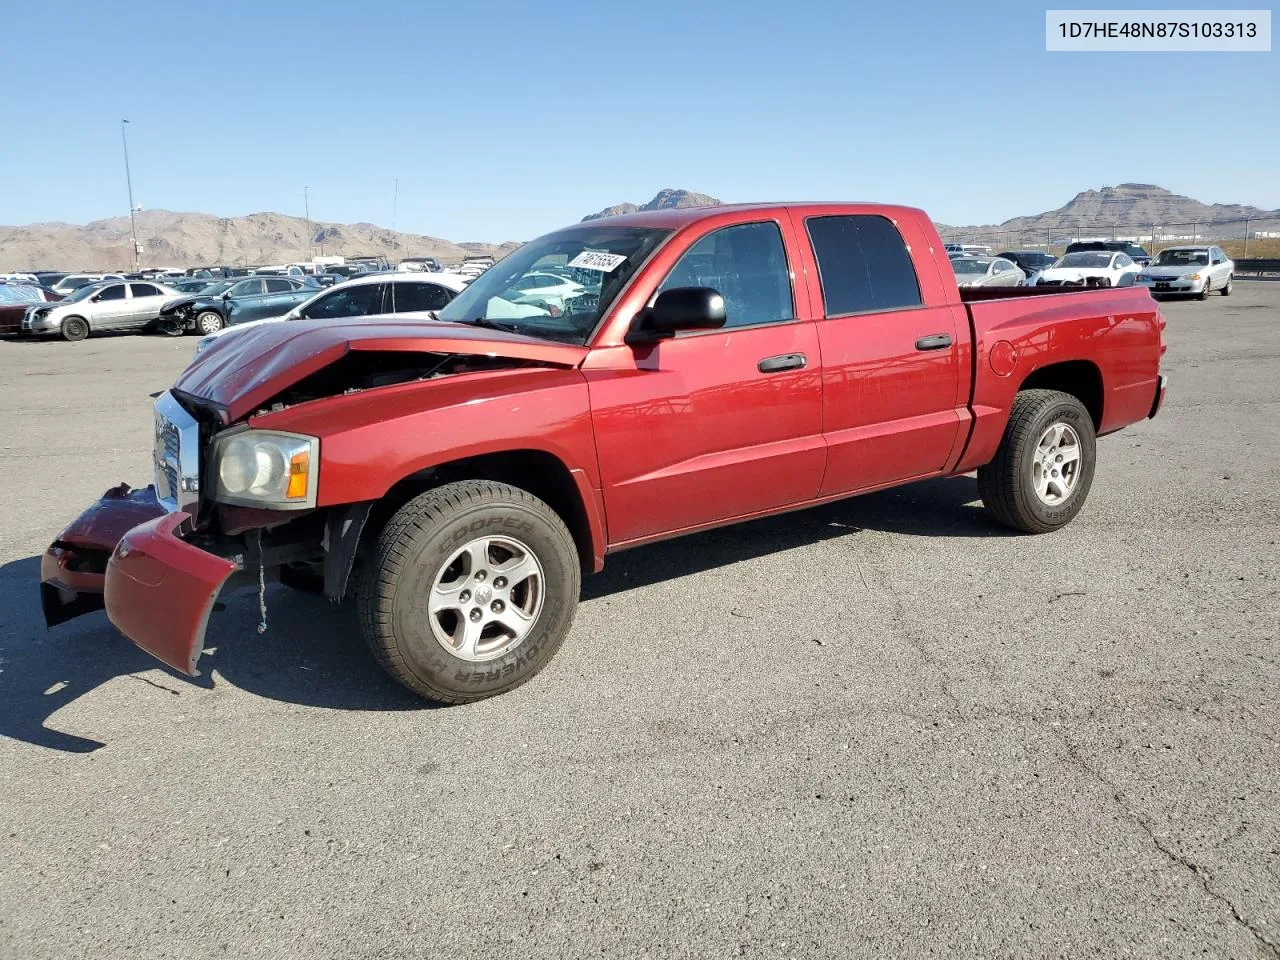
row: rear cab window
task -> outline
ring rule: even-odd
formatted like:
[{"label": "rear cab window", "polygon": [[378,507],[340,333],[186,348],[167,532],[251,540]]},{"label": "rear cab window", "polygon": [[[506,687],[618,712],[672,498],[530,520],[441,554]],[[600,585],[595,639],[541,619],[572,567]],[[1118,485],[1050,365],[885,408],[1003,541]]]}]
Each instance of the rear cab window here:
[{"label": "rear cab window", "polygon": [[915,308],[923,305],[919,279],[903,236],[888,218],[873,213],[808,217],[805,222],[818,267],[825,318]]}]

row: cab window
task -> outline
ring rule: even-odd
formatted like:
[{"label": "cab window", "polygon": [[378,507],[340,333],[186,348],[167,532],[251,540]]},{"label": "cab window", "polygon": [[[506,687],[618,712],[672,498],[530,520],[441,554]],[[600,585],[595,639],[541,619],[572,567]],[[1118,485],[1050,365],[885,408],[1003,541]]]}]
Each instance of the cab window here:
[{"label": "cab window", "polygon": [[726,328],[743,327],[794,320],[794,313],[789,270],[781,233],[777,224],[772,222],[759,222],[731,226],[719,229],[698,240],[676,263],[657,292],[684,287],[712,287],[725,299]]}]

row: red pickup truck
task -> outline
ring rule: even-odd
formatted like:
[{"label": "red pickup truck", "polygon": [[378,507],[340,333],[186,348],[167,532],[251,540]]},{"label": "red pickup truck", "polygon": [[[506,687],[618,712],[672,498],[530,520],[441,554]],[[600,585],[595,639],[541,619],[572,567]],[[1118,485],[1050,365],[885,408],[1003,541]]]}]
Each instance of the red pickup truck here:
[{"label": "red pickup truck", "polygon": [[1164,397],[1162,316],[1144,288],[959,290],[941,241],[922,210],[867,204],[768,204],[654,211],[581,223],[534,240],[492,267],[430,321],[382,317],[282,322],[221,339],[198,357],[155,404],[154,483],[144,489],[114,488],[59,535],[42,560],[42,605],[50,626],[97,607],[132,641],[173,668],[195,676],[210,613],[221,591],[274,579],[339,600],[354,594],[364,640],[394,678],[429,699],[457,704],[504,692],[530,678],[554,655],[571,626],[584,573],[601,570],[608,552],[926,478],[976,471],[983,501],[996,520],[1016,530],[1042,534],[1066,524],[1081,509],[1094,476],[1095,438],[1156,414]]}]

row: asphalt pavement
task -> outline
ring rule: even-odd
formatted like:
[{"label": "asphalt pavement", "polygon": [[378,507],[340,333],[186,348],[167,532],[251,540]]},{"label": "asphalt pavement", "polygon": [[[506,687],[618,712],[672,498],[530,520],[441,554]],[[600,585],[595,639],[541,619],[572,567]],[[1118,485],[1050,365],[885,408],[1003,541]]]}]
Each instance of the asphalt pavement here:
[{"label": "asphalt pavement", "polygon": [[268,589],[268,632],[258,635],[256,596],[239,592],[212,618],[201,679],[178,677],[135,649],[98,613],[46,631],[37,598],[38,557],[59,528],[112,484],[149,478],[152,401],[189,359],[194,341],[136,335],[0,346],[0,958],[767,957],[1280,957],[1280,282],[1237,281],[1233,297],[1167,304],[1170,394],[1160,417],[1099,441],[1098,473],[1086,508],[1069,528],[1046,537],[1013,536],[984,518],[971,477],[937,481],[618,555],[586,587],[574,631],[546,671],[514,693],[467,707],[430,710],[382,674],[359,642],[352,613],[278,586]]}]

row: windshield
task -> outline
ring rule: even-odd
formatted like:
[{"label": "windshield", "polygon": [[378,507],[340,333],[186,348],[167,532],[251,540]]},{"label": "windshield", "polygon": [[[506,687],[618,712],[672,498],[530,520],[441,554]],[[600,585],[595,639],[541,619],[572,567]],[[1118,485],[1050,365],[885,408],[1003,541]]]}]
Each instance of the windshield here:
[{"label": "windshield", "polygon": [[1112,255],[1108,252],[1080,252],[1066,255],[1055,265],[1059,267],[1109,267]]},{"label": "windshield", "polygon": [[962,259],[951,260],[953,268],[957,274],[984,274],[987,272],[989,261],[970,259],[966,260]]},{"label": "windshield", "polygon": [[483,273],[437,314],[441,320],[492,326],[532,336],[584,345],[617,293],[672,231],[664,229],[594,225],[571,228],[531,241]]},{"label": "windshield", "polygon": [[1209,261],[1208,251],[1203,250],[1164,250],[1152,261],[1152,266],[1176,267],[1208,265]]},{"label": "windshield", "polygon": [[70,303],[79,302],[99,291],[109,284],[104,282],[92,282],[78,287],[70,294],[64,298],[63,303]]}]

